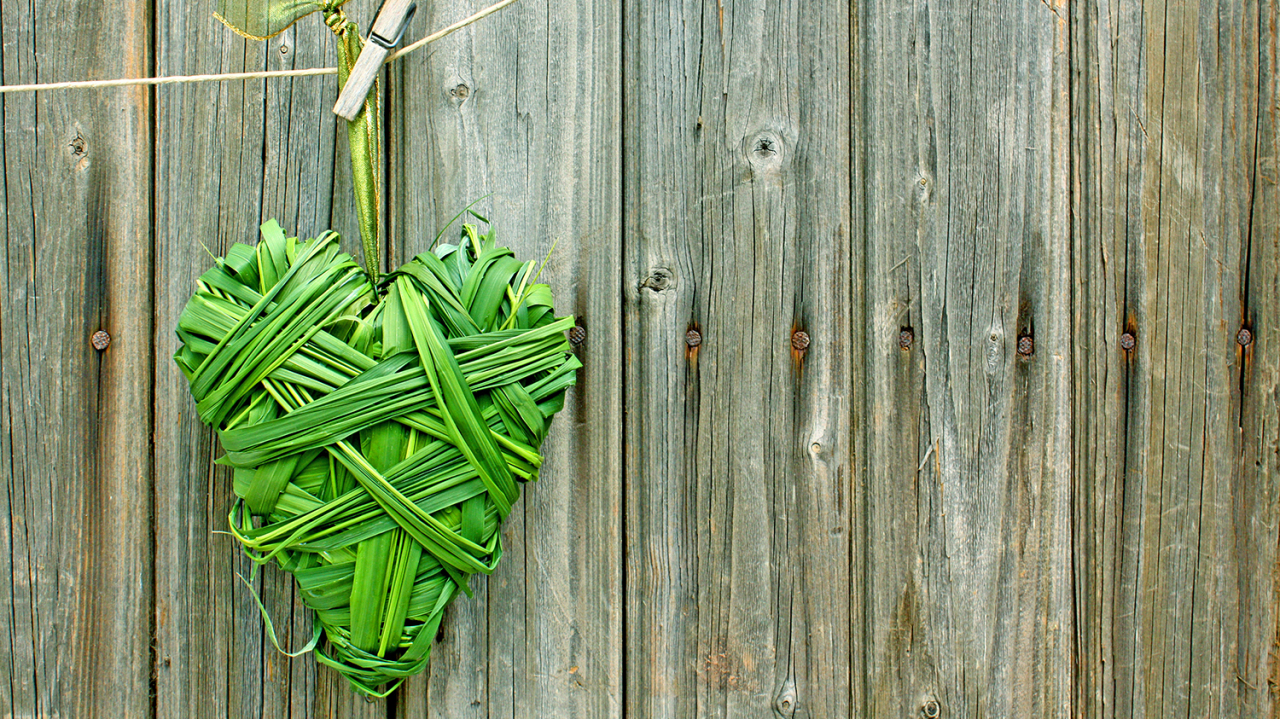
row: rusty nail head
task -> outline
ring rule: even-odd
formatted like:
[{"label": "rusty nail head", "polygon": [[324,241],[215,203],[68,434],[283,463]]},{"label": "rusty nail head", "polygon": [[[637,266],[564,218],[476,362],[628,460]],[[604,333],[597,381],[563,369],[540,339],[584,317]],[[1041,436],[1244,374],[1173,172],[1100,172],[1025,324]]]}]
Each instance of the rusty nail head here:
[{"label": "rusty nail head", "polygon": [[569,342],[575,347],[580,346],[585,341],[587,334],[585,328],[580,325],[576,325],[569,330]]},{"label": "rusty nail head", "polygon": [[914,332],[912,328],[902,328],[898,338],[898,345],[901,349],[906,350],[910,348],[914,340]]},{"label": "rusty nail head", "polygon": [[106,331],[100,330],[94,333],[91,337],[91,344],[94,349],[100,351],[105,350],[109,345],[111,341],[111,337]]},{"label": "rusty nail head", "polygon": [[1034,341],[1032,337],[1028,335],[1024,335],[1019,338],[1017,348],[1018,353],[1023,356],[1031,356],[1034,351]]},{"label": "rusty nail head", "polygon": [[691,329],[686,332],[685,339],[687,345],[692,348],[697,347],[702,343],[702,337],[699,331],[695,329]]},{"label": "rusty nail head", "polygon": [[791,344],[794,349],[800,351],[806,350],[810,344],[810,338],[806,331],[795,331],[791,338]]},{"label": "rusty nail head", "polygon": [[1128,350],[1132,350],[1136,345],[1136,338],[1131,332],[1124,332],[1120,338],[1120,344],[1123,349]]},{"label": "rusty nail head", "polygon": [[1251,344],[1253,340],[1252,335],[1250,330],[1246,328],[1241,328],[1237,334],[1236,339],[1239,345],[1246,347]]},{"label": "rusty nail head", "polygon": [[930,699],[923,704],[922,711],[923,715],[930,719],[934,719],[940,716],[940,704],[936,700]]}]

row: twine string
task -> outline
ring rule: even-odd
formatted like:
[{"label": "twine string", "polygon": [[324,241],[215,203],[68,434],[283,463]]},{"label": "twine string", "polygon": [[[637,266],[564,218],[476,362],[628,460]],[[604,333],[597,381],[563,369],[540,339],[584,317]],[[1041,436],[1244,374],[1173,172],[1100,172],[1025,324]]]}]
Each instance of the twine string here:
[{"label": "twine string", "polygon": [[[336,75],[339,69],[335,67],[286,70],[167,76],[148,78],[132,78],[9,85],[0,85],[0,94],[73,89],[92,89],[133,86],[150,86],[212,82],[326,75]],[[387,63],[400,58],[512,4],[516,0],[503,0],[449,26],[435,32],[407,46],[388,56]]]}]

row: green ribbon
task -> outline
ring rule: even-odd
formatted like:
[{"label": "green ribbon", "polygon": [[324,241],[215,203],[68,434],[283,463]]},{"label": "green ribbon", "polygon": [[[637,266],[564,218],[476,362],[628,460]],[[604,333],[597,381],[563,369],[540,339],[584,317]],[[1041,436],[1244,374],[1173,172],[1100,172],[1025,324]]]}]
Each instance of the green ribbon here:
[{"label": "green ribbon", "polygon": [[337,10],[346,0],[331,0],[327,2],[318,2],[314,0],[220,0],[215,17],[239,34],[250,39],[265,40],[278,35],[299,19],[314,12]]},{"label": "green ribbon", "polygon": [[[378,169],[381,163],[381,97],[379,82],[376,78],[361,111],[348,125],[348,133],[353,176],[353,184],[358,208],[366,271],[372,284],[377,285],[379,270],[381,195]],[[325,10],[325,23],[338,35],[338,52],[339,86],[344,86],[363,46],[356,24],[347,20],[339,5]]]},{"label": "green ribbon", "polygon": [[[325,24],[337,35],[339,87],[344,86],[363,47],[357,24],[348,20],[342,8],[346,0],[331,0],[324,2],[304,0],[220,0],[217,18],[240,35],[251,39],[264,40],[278,35],[302,17],[317,11],[323,12]],[[381,227],[381,192],[379,171],[381,164],[381,95],[376,78],[361,111],[348,125],[348,130],[354,190],[356,197],[366,273],[375,286],[379,278]]]}]

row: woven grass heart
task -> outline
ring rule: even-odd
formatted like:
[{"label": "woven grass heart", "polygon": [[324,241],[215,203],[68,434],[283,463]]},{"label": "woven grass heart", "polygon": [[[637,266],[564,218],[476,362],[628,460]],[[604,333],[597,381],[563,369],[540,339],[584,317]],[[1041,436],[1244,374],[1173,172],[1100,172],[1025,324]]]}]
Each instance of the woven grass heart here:
[{"label": "woven grass heart", "polygon": [[[564,336],[574,319],[555,318],[550,289],[536,282],[536,262],[519,262],[489,234],[464,224],[461,242],[417,256],[373,288],[363,270],[339,249],[335,233],[304,241],[289,237],[271,220],[256,247],[237,244],[203,276],[178,325],[182,346],[174,357],[188,379],[201,420],[217,429],[237,497],[229,517],[232,531],[254,562],[274,562],[295,576],[304,603],[316,613],[316,658],[343,674],[360,694],[384,696],[407,677],[423,670],[446,605],[475,573],[492,573],[501,558],[500,525],[518,497],[520,482],[536,479],[541,460],[538,449],[580,366]],[[327,641],[317,648],[321,629]]]}]

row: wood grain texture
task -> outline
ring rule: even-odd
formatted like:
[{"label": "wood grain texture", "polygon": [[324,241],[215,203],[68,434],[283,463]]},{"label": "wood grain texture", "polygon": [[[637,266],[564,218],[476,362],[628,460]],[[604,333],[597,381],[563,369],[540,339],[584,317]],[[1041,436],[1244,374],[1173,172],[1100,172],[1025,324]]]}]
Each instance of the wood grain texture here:
[{"label": "wood grain texture", "polygon": [[[584,365],[542,450],[546,459],[539,482],[523,487],[523,498],[503,525],[504,560],[490,578],[473,580],[476,598],[459,597],[448,610],[429,676],[412,680],[397,702],[398,716],[445,718],[620,717],[622,709],[621,574],[621,387],[622,339],[618,292],[621,258],[619,9],[601,0],[556,0],[547,4],[519,3],[433,45],[431,52],[408,57],[394,68],[390,118],[392,267],[427,249],[449,220],[470,203],[497,228],[499,239],[521,257],[542,258],[555,247],[542,278],[555,292],[557,313],[574,314],[588,336],[577,352]],[[452,0],[420,7],[417,28],[440,28],[483,8],[487,3]],[[457,224],[441,240],[456,242]]]},{"label": "wood grain texture", "polygon": [[[1056,3],[867,2],[859,5],[857,101],[863,251],[865,258],[865,393],[860,430],[867,436],[859,567],[865,604],[861,656],[864,710],[869,716],[1070,716],[1072,697],[1071,512],[1071,298],[1067,203],[1067,31],[1065,8]],[[910,327],[911,346],[902,350],[898,337]],[[1018,351],[1023,337],[1032,341],[1027,356]]]},{"label": "wood grain texture", "polygon": [[[1077,671],[1074,698],[1078,717],[1115,716],[1116,679],[1115,640],[1116,603],[1119,568],[1121,502],[1125,495],[1126,403],[1136,342],[1142,341],[1129,311],[1126,242],[1141,218],[1125,209],[1137,201],[1125,189],[1130,148],[1140,146],[1144,135],[1129,102],[1134,93],[1132,59],[1117,55],[1111,38],[1116,18],[1110,4],[1087,2],[1071,4],[1072,62],[1072,273],[1078,290],[1073,294],[1074,458],[1076,493],[1073,511],[1073,538],[1076,625]],[[1135,3],[1123,22],[1134,22]]]},{"label": "wood grain texture", "polygon": [[[3,647],[0,669],[0,713],[36,717],[145,716],[149,710],[151,569],[150,454],[151,248],[147,242],[151,188],[151,106],[149,90],[134,88],[96,93],[10,96],[3,100],[3,251],[0,258],[0,417],[0,479],[3,483],[0,551]],[[0,6],[0,74],[6,84],[147,74],[151,63],[151,6],[126,0],[71,7],[37,0]],[[89,346],[89,337],[100,328],[114,336],[109,348],[100,353]]]},{"label": "wood grain texture", "polygon": [[[1076,270],[1089,281],[1075,303],[1084,329],[1076,345],[1079,481],[1084,501],[1078,507],[1077,570],[1081,657],[1077,698],[1089,715],[1248,717],[1274,715],[1278,509],[1276,361],[1274,346],[1260,344],[1276,308],[1276,5],[1269,3],[1098,2],[1080,3],[1073,15],[1074,118],[1077,200]],[[1118,332],[1137,335],[1132,352],[1116,352]],[[1091,438],[1101,434],[1123,439],[1105,441],[1107,459],[1096,456]],[[1253,331],[1256,340],[1243,348],[1235,339],[1242,326]]]},{"label": "wood grain texture", "polygon": [[[850,716],[849,572],[851,504],[849,356],[857,345],[850,337],[848,6],[843,3],[745,2],[625,3],[624,123],[626,394],[626,714],[633,717]],[[807,349],[792,346],[795,331],[808,333]],[[699,332],[700,344],[687,342],[686,331]]]},{"label": "wood grain texture", "polygon": [[[242,576],[254,569],[224,530],[233,489],[172,358],[176,320],[209,260],[271,218],[307,237],[332,226],[359,252],[345,133],[329,110],[338,92],[333,77],[4,96],[0,196],[0,573],[0,717],[348,717],[426,719],[794,717],[1276,717],[1280,667],[1280,3],[1275,0],[915,0],[674,0],[552,0],[517,4],[395,64],[387,76],[387,270],[427,249],[443,225],[471,200],[522,257],[552,255],[544,278],[586,331],[579,380],[545,447],[545,469],[506,521],[502,566],[449,608],[429,671],[383,702],[359,700],[333,671],[276,653]],[[267,43],[245,42],[203,12],[169,3],[18,0],[0,5],[0,76],[5,84],[333,65],[333,38],[316,15]],[[290,577],[268,567],[252,579],[287,646],[303,645],[312,631]],[[417,37],[478,11],[486,0],[423,4],[406,38]],[[346,12],[366,28],[377,3],[351,3]],[[99,327],[114,338],[102,353],[87,344]]]}]

